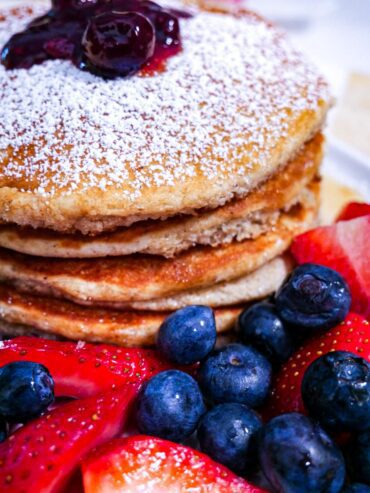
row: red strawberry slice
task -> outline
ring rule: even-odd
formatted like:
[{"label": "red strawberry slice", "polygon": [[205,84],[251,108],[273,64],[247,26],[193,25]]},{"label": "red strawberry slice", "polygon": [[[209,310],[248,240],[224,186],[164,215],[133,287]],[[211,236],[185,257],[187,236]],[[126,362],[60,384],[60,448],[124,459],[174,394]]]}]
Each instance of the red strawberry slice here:
[{"label": "red strawberry slice", "polygon": [[127,438],[114,440],[93,452],[83,464],[83,477],[85,493],[119,493],[123,492],[132,493],[146,492],[150,493],[179,492],[184,493],[197,491],[219,493],[261,493],[265,491],[252,485],[234,474],[226,468],[218,464],[205,455],[190,448],[157,438],[142,436],[134,436]]},{"label": "red strawberry slice", "polygon": [[344,208],[336,220],[339,221],[349,220],[363,216],[370,215],[370,204],[354,202],[351,202]]},{"label": "red strawberry slice", "polygon": [[118,435],[121,431],[126,420],[135,397],[137,389],[133,386],[124,386],[119,389],[86,399],[74,401],[59,407],[19,429],[13,435],[0,445],[0,493],[59,493],[75,469],[86,454],[95,447]]},{"label": "red strawberry slice", "polygon": [[304,345],[284,364],[275,378],[271,398],[268,405],[266,414],[270,417],[288,412],[304,412],[304,407],[301,396],[301,384],[305,371],[312,362],[320,356],[334,350],[339,350],[348,351],[357,354],[370,361],[370,324],[362,317],[356,314],[349,314],[344,322],[338,326],[320,336],[310,340]]},{"label": "red strawberry slice", "polygon": [[370,215],[347,221],[342,221],[331,226],[317,228],[299,236],[294,240],[291,250],[295,258],[299,264],[311,262],[327,266],[339,272],[346,280],[350,288],[352,296],[352,311],[359,313],[368,318],[370,314]]},{"label": "red strawberry slice", "polygon": [[54,378],[56,395],[83,398],[108,390],[127,383],[140,383],[148,379],[158,372],[169,369],[170,365],[155,350],[143,349],[124,348],[108,345],[98,345],[85,343],[63,342],[27,337],[22,337],[7,341],[0,344],[0,367],[13,361],[26,360],[41,363],[47,367]]}]

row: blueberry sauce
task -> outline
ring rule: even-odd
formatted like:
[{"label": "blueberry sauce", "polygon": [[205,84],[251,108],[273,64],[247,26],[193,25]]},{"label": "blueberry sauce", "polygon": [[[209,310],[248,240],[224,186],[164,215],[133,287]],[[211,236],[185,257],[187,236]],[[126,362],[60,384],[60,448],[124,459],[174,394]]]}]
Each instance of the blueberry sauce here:
[{"label": "blueberry sauce", "polygon": [[188,13],[176,10],[166,9],[149,0],[52,0],[52,7],[47,14],[30,22],[24,31],[13,35],[1,51],[1,62],[8,69],[30,68],[47,60],[60,59],[70,60],[78,67],[105,78],[126,77],[138,72],[143,75],[150,75],[164,69],[166,60],[181,51],[181,41],[179,19],[189,17]]}]

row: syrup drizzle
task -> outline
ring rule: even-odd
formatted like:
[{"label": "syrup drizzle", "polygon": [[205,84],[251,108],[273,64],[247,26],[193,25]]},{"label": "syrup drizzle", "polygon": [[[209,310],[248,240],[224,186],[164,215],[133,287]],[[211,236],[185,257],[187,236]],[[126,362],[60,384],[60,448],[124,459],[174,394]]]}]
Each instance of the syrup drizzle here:
[{"label": "syrup drizzle", "polygon": [[87,70],[88,66],[81,62],[82,56],[82,38],[91,17],[113,9],[118,11],[137,12],[146,16],[153,22],[156,32],[156,40],[155,51],[153,55],[140,71],[140,75],[153,75],[157,72],[165,69],[167,59],[179,53],[182,49],[180,33],[167,34],[160,16],[164,13],[169,14],[174,18],[189,18],[191,14],[177,9],[164,9],[153,2],[145,0],[101,0],[79,4],[79,9],[75,6],[68,8],[63,0],[59,0],[62,5],[58,7],[54,5],[46,14],[31,21],[23,31],[13,35],[3,48],[1,55],[1,61],[6,69],[28,69],[35,65],[54,59],[70,60],[79,68]]}]

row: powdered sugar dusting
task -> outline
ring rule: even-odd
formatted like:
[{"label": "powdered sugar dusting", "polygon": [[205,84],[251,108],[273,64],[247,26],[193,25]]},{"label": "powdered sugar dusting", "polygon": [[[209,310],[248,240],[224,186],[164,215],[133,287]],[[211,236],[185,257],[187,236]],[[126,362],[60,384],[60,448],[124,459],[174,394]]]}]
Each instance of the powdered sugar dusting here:
[{"label": "powdered sugar dusting", "polygon": [[[22,178],[22,188],[44,196],[94,188],[105,190],[113,186],[132,200],[137,199],[145,188],[178,183],[196,174],[210,180],[224,172],[248,175],[249,169],[239,161],[254,163],[257,157],[262,166],[275,142],[286,132],[287,108],[293,113],[306,109],[317,109],[318,101],[329,97],[327,86],[313,67],[296,51],[279,31],[252,16],[240,18],[213,13],[199,13],[192,18],[180,20],[184,51],[168,60],[166,71],[152,77],[138,77],[106,81],[79,70],[67,61],[51,61],[27,70],[7,71],[0,66],[0,158],[4,162],[0,177],[15,181]],[[4,45],[11,33],[20,31],[29,18],[8,13],[0,24],[0,45]]]}]

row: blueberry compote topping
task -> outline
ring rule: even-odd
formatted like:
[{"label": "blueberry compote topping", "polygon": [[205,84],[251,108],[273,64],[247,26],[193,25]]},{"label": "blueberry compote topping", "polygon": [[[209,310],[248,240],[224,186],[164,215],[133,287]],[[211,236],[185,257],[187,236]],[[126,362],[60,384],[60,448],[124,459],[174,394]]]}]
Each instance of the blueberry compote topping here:
[{"label": "blueberry compote topping", "polygon": [[132,12],[121,13],[113,11],[101,14],[90,19],[89,23],[82,40],[82,54],[81,67],[85,66],[92,72],[97,72],[109,77],[117,74],[128,76],[138,71],[153,55],[155,46],[155,33],[153,25],[148,18],[138,13]]},{"label": "blueberry compote topping", "polygon": [[106,78],[125,77],[142,70],[146,74],[160,69],[167,58],[179,52],[181,48],[179,17],[189,17],[188,13],[163,8],[154,2],[147,0],[53,0],[51,10],[44,16],[34,19],[23,32],[15,34],[3,48],[1,56],[2,64],[8,69],[27,68],[51,59],[68,59],[80,68]]}]

